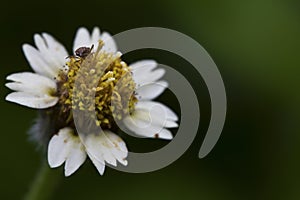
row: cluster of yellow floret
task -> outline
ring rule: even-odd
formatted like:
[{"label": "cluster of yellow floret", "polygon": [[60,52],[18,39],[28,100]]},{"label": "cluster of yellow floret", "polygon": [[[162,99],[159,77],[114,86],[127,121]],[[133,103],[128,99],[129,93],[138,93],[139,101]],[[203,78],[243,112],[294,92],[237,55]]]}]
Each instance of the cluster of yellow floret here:
[{"label": "cluster of yellow floret", "polygon": [[116,120],[121,120],[126,115],[130,114],[134,109],[137,99],[134,92],[136,87],[135,83],[132,78],[132,74],[129,66],[119,58],[121,55],[117,53],[114,54],[101,51],[103,44],[100,40],[99,45],[96,51],[91,53],[85,58],[70,55],[69,60],[66,64],[66,69],[61,71],[58,77],[58,94],[60,97],[59,105],[61,114],[67,115],[67,122],[73,120],[73,111],[80,112],[84,115],[88,114],[89,119],[93,119],[88,123],[94,123],[102,128],[111,128],[114,124]]}]

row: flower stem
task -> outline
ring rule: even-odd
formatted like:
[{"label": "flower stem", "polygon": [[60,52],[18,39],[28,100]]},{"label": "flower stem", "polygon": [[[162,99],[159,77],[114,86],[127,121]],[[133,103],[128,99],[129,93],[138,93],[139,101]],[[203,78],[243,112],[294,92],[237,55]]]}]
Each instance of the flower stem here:
[{"label": "flower stem", "polygon": [[51,196],[54,192],[59,182],[59,175],[60,175],[57,171],[50,168],[46,162],[43,162],[30,188],[28,192],[25,196],[24,200],[45,200],[50,199]]}]

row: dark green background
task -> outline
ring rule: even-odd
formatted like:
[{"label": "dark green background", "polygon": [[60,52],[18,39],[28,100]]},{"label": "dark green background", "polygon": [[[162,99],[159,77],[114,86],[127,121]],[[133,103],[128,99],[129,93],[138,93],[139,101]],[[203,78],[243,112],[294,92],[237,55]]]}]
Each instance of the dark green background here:
[{"label": "dark green background", "polygon": [[[21,50],[21,45],[26,42],[32,44],[33,33],[46,31],[58,38],[70,51],[76,29],[80,26],[92,27],[97,26],[114,34],[128,29],[146,26],[154,26],[170,28],[185,33],[199,42],[210,54],[219,68],[225,84],[228,98],[228,110],[226,123],[221,137],[216,147],[206,158],[200,160],[197,156],[209,119],[209,100],[206,88],[200,76],[195,75],[192,67],[174,55],[152,51],[139,52],[124,57],[130,61],[147,57],[154,58],[173,66],[188,78],[196,89],[202,111],[199,134],[190,149],[173,164],[159,171],[143,174],[127,174],[107,168],[104,176],[100,177],[90,162],[86,162],[78,172],[69,178],[62,178],[57,192],[52,195],[56,199],[222,199],[300,199],[300,176],[299,109],[300,11],[300,3],[296,0],[257,0],[249,1],[229,0],[225,1],[197,0],[187,1],[173,0],[157,1],[99,1],[30,1],[6,1],[2,3],[0,12],[1,34],[1,123],[1,194],[0,199],[20,199],[27,190],[44,156],[28,138],[26,133],[35,116],[36,111],[5,102],[4,97],[10,92],[4,85],[6,76],[12,72],[30,70]],[[140,146],[145,143],[156,148],[167,143],[148,140],[141,143],[137,140],[129,141],[129,149],[138,151]],[[167,102],[178,112],[176,100],[167,101],[171,95],[167,93],[160,99]],[[53,171],[63,176],[62,167]]]}]

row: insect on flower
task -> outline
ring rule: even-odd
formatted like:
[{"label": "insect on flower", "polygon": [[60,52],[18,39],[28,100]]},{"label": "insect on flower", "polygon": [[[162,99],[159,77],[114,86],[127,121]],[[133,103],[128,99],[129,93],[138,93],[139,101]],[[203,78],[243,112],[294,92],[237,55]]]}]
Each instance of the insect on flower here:
[{"label": "insect on flower", "polygon": [[91,47],[80,47],[77,49],[76,49],[74,53],[75,53],[75,55],[71,55],[66,58],[69,58],[76,57],[84,59],[85,58],[91,53],[94,47],[94,45],[93,43]]},{"label": "insect on flower", "polygon": [[90,48],[88,47],[82,47],[78,48],[75,52],[75,55],[79,57],[84,58],[88,56],[90,54],[94,47],[94,46],[93,44]]}]

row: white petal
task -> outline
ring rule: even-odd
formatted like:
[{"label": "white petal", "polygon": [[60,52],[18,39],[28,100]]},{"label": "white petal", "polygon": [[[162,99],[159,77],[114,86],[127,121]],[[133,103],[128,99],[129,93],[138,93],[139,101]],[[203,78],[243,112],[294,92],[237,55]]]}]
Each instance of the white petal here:
[{"label": "white petal", "polygon": [[23,45],[23,50],[26,57],[31,66],[36,73],[52,78],[56,76],[58,72],[62,67],[65,63],[65,59],[68,54],[63,45],[56,41],[57,40],[50,35],[46,33],[43,33],[42,36],[38,34],[34,34],[34,40],[35,44],[38,48],[36,49],[30,45],[26,44]]},{"label": "white petal", "polygon": [[161,69],[155,69],[157,66],[157,62],[153,60],[141,60],[130,65],[130,66],[132,70],[132,75],[134,80],[138,86],[154,82],[162,78],[165,73],[165,70],[160,68]]},{"label": "white petal", "polygon": [[163,69],[157,69],[152,71],[142,70],[139,69],[132,73],[133,78],[136,83],[138,86],[155,82],[161,78],[162,78],[165,73],[165,70]]},{"label": "white petal", "polygon": [[45,76],[51,78],[55,77],[57,74],[57,73],[53,67],[54,66],[49,65],[41,54],[40,52],[30,45],[26,44],[25,43],[22,47],[26,58],[34,71],[37,73]]},{"label": "white petal", "polygon": [[94,44],[94,49],[95,51],[98,47],[98,44],[101,37],[100,36],[100,29],[98,27],[94,27],[91,37],[91,43]]},{"label": "white petal", "polygon": [[113,38],[109,33],[105,32],[101,35],[101,39],[104,43],[104,45],[102,49],[103,50],[107,52],[113,53],[117,52],[117,46]]},{"label": "white petal", "polygon": [[[66,61],[66,57],[68,56],[68,53],[63,45],[60,43],[53,37],[50,34],[44,33],[42,35],[48,48],[47,51],[43,51],[45,55],[47,55],[48,62],[55,64],[53,67],[54,67],[56,72],[60,69],[62,68]],[[42,52],[41,49],[40,51]]]},{"label": "white petal", "polygon": [[57,73],[60,68],[64,65],[66,60],[64,59],[67,57],[67,53],[63,45],[62,45],[58,42],[50,35],[46,33],[43,33],[43,38],[40,34],[35,34],[34,37],[35,44],[39,50],[40,54],[48,65],[54,69]]},{"label": "white petal", "polygon": [[47,95],[52,96],[50,95],[56,91],[56,85],[55,81],[43,76],[36,74],[28,72],[23,72],[21,73],[17,73],[9,75],[6,79],[9,80],[14,81],[16,82],[7,83],[6,86],[11,89],[17,91],[24,92],[37,95],[43,97],[41,96]]},{"label": "white petal", "polygon": [[153,106],[155,107],[149,107],[141,109],[142,108],[137,108],[135,111],[132,116],[134,119],[134,123],[138,125],[139,127],[143,128],[149,128],[149,126],[152,126],[153,127],[151,128],[156,130],[151,130],[156,132],[160,130],[164,127],[169,128],[173,128],[178,127],[178,125],[174,120],[170,119],[168,119],[168,116],[166,112],[162,108],[158,106]]},{"label": "white petal", "polygon": [[76,34],[75,37],[74,42],[73,49],[74,53],[79,47],[90,47],[92,44],[91,38],[89,32],[86,28],[82,27],[78,29]]},{"label": "white petal", "polygon": [[96,160],[104,165],[104,161],[114,166],[118,165],[117,164],[117,160],[121,163],[125,165],[127,164],[127,161],[125,161],[128,152],[126,146],[124,142],[121,138],[114,134],[108,131],[103,132],[97,135],[91,134],[87,136],[84,140],[84,144],[88,153],[88,155],[93,158],[90,158]]},{"label": "white petal", "polygon": [[178,127],[178,124],[175,122],[179,119],[174,112],[164,105],[160,103],[151,101],[139,101],[136,105],[134,113],[130,116],[126,117],[123,121],[127,128],[136,134],[140,136],[155,138],[172,139],[172,133],[164,128],[171,128]]},{"label": "white petal", "polygon": [[122,164],[126,166],[127,165],[127,161],[126,158],[128,154],[128,151],[125,143],[120,137],[113,133],[109,131],[105,131],[107,138],[111,143],[114,147],[115,148],[111,148],[111,151],[117,160]]},{"label": "white petal", "polygon": [[169,84],[165,81],[157,81],[159,82],[149,83],[151,84],[146,84],[140,87],[136,90],[137,96],[142,100],[149,100],[153,99],[157,97],[162,93],[163,93],[166,88],[168,85]]},{"label": "white petal", "polygon": [[156,134],[158,135],[154,135],[155,138],[159,138],[169,140],[171,140],[173,137],[172,133],[168,130],[167,129],[163,129]]},{"label": "white petal", "polygon": [[177,128],[178,126],[179,125],[175,122],[171,120],[166,120],[168,121],[165,121],[164,127],[169,128]]},{"label": "white petal", "polygon": [[78,136],[74,136],[72,128],[67,127],[66,128],[60,129],[57,135],[54,135],[50,141],[48,147],[48,162],[51,168],[57,167],[61,165],[65,162],[65,176],[69,176],[75,172],[84,162],[86,158],[86,155],[85,150]]},{"label": "white petal", "polygon": [[34,37],[34,41],[36,46],[39,50],[40,52],[44,53],[45,51],[45,54],[48,50],[48,47],[43,37],[38,34],[35,34]]},{"label": "white petal", "polygon": [[138,105],[143,101],[139,102],[138,102],[137,106],[133,115],[137,120],[142,120],[149,124],[153,125],[151,126],[162,127],[174,127],[174,125],[177,125],[173,119],[169,117],[168,113],[163,106],[159,105],[154,105],[150,106]]},{"label": "white petal", "polygon": [[75,172],[84,162],[86,159],[86,154],[85,149],[80,140],[79,137],[77,137],[73,136],[73,140],[68,143],[69,146],[67,147],[69,152],[66,159],[65,166],[65,176],[69,176]]},{"label": "white petal", "polygon": [[102,49],[103,50],[107,52],[113,53],[117,52],[117,47],[115,42],[111,35],[109,33],[105,32],[102,34],[100,34],[100,31],[98,27],[95,27],[93,30],[92,34],[90,35],[89,31],[85,28],[81,27],[82,28],[79,28],[75,36],[75,38],[73,48],[74,51],[80,47],[90,47],[93,45],[94,45],[94,49],[97,49],[98,45],[98,41],[101,39],[104,43],[104,45]]},{"label": "white petal", "polygon": [[167,130],[160,126],[156,126],[155,124],[151,124],[151,121],[145,121],[145,118],[141,119],[137,116],[133,116],[131,117],[127,117],[124,119],[124,123],[128,128],[130,130],[136,134],[137,135],[149,138],[155,138],[168,139],[172,139],[173,137],[170,131]]},{"label": "white petal", "polygon": [[105,165],[104,162],[98,161],[98,159],[97,159],[91,154],[90,154],[87,152],[88,155],[91,160],[95,166],[100,175],[103,175],[105,169]]},{"label": "white petal", "polygon": [[134,63],[130,64],[130,66],[133,72],[137,71],[138,70],[144,71],[142,70],[150,71],[157,67],[157,62],[154,60],[140,60],[142,61],[138,61]]},{"label": "white petal", "polygon": [[57,135],[54,135],[51,139],[48,146],[48,162],[50,166],[50,167],[54,168],[59,166],[63,164],[66,159],[68,155],[69,151],[67,147],[67,143],[71,141],[73,136],[71,135],[73,134],[72,131],[74,131],[70,128],[63,128],[62,130],[61,128]]},{"label": "white petal", "polygon": [[152,101],[140,101],[136,104],[135,108],[138,109],[144,109],[153,110],[153,113],[155,110],[151,109],[154,107],[158,106],[158,107],[163,109],[165,113],[166,119],[168,120],[177,121],[178,119],[177,115],[169,108],[163,104],[158,102]]},{"label": "white petal", "polygon": [[102,161],[104,161],[115,166],[116,164],[116,160],[112,154],[106,146],[107,140],[104,134],[94,135],[95,134],[91,134],[89,135],[88,135],[85,142],[85,146],[89,155],[91,155],[97,160],[102,163]]},{"label": "white petal", "polygon": [[88,153],[88,155],[92,155],[95,159],[104,164],[103,160],[110,164],[114,165],[116,162],[115,158],[114,157],[111,153],[105,146],[107,141],[105,136],[102,133],[98,135],[91,134],[86,137],[85,140],[84,144]]},{"label": "white petal", "polygon": [[6,100],[12,102],[20,104],[28,107],[41,109],[48,108],[53,106],[58,102],[58,98],[57,97],[47,96],[48,95],[42,96],[38,96],[36,95],[23,92],[13,92],[6,96]]}]

